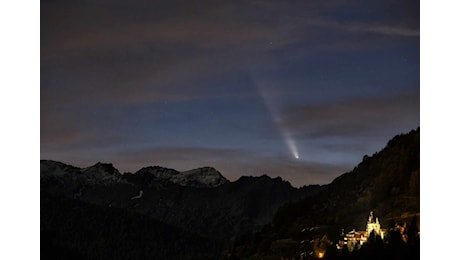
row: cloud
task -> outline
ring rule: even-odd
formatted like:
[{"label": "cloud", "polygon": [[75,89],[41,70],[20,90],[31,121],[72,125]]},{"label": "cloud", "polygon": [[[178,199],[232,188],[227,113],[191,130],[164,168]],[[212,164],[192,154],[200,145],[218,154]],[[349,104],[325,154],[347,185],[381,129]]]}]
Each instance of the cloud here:
[{"label": "cloud", "polygon": [[202,85],[202,81],[238,73],[241,69],[254,64],[262,64],[266,66],[271,63],[270,58],[266,53],[297,41],[290,31],[254,24],[246,24],[239,22],[217,20],[211,23],[203,17],[189,21],[183,18],[176,21],[150,22],[144,24],[128,23],[118,27],[100,26],[96,25],[87,30],[75,28],[68,28],[69,32],[51,32],[42,36],[49,41],[43,45],[42,52],[43,98],[66,104],[96,102],[133,104],[141,102],[178,101],[236,95],[236,91],[225,92]]},{"label": "cloud", "polygon": [[86,150],[94,150],[109,149],[113,147],[122,146],[131,143],[135,143],[142,142],[139,137],[134,134],[128,132],[129,126],[125,125],[121,125],[121,118],[126,117],[125,113],[117,110],[112,110],[112,108],[106,109],[99,107],[87,107],[92,112],[83,111],[74,108],[56,109],[53,105],[41,107],[40,120],[40,144],[41,154],[47,154],[53,151],[57,153],[64,153],[75,150],[86,153]]},{"label": "cloud", "polygon": [[418,37],[420,36],[419,28],[413,28],[375,23],[351,22],[345,22],[345,23],[332,20],[318,19],[313,19],[308,21],[309,25],[317,26],[326,28],[350,32],[355,33],[370,33],[387,35],[392,36]]},{"label": "cloud", "polygon": [[350,45],[355,45],[362,40],[332,39],[326,43],[317,38],[318,33],[323,33],[324,28],[349,32],[370,32],[389,35],[414,35],[418,32],[402,26],[391,26],[383,21],[374,25],[360,21],[341,23],[325,19],[325,14],[338,8],[352,8],[361,4],[351,4],[344,1],[328,1],[324,4],[313,1],[293,1],[289,2],[267,1],[216,3],[212,1],[200,1],[199,5],[184,1],[142,1],[134,3],[119,1],[110,2],[106,1],[56,2],[43,3],[41,19],[42,29],[41,43],[42,99],[46,102],[58,102],[63,105],[72,104],[87,104],[91,102],[125,104],[202,99],[235,95],[236,91],[227,92],[204,85],[201,81],[235,74],[247,67],[266,67],[280,62],[284,59],[300,59],[309,54],[299,50],[298,45],[307,46],[311,52],[339,42],[351,41]]},{"label": "cloud", "polygon": [[420,101],[419,93],[401,93],[395,95],[375,97],[358,97],[352,98],[336,103],[324,103],[316,105],[309,105],[289,107],[283,111],[284,115],[284,119],[280,124],[281,127],[294,134],[297,139],[324,139],[333,137],[350,138],[363,138],[361,137],[373,138],[397,134],[392,131],[406,131],[419,127]]}]

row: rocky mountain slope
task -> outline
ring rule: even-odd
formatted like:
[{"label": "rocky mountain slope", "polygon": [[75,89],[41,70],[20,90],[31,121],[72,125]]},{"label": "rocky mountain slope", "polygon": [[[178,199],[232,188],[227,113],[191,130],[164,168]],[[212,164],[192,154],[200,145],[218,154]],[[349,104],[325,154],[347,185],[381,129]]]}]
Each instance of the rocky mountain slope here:
[{"label": "rocky mountain slope", "polygon": [[[208,167],[182,172],[157,166],[144,168],[133,174],[129,173],[122,174],[110,164],[101,163],[85,168],[79,168],[53,161],[43,160],[41,164],[41,192],[47,197],[48,201],[65,199],[78,202],[80,211],[86,204],[94,212],[103,212],[108,208],[117,209],[141,216],[175,228],[212,242],[218,248],[229,248],[241,238],[252,234],[270,221],[279,207],[289,201],[293,201],[316,194],[323,188],[318,185],[304,187],[300,189],[294,188],[287,182],[279,178],[271,178],[267,176],[253,177],[243,177],[236,181],[230,182],[226,179],[215,169]],[[42,204],[44,210],[44,221],[51,217],[45,213],[50,212],[58,213],[59,209],[53,208],[54,203]]]}]

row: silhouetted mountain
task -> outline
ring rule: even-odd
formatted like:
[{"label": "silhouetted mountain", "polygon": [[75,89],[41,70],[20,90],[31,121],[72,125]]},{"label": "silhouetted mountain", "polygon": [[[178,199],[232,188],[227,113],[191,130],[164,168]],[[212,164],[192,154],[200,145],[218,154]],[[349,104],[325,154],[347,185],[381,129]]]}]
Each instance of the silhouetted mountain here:
[{"label": "silhouetted mountain", "polygon": [[[76,259],[116,259],[181,258],[188,256],[202,259],[207,257],[214,259],[226,252],[231,255],[241,257],[273,256],[287,248],[297,254],[308,240],[329,244],[328,239],[335,241],[340,229],[347,231],[352,228],[363,229],[368,215],[371,210],[379,217],[384,228],[392,220],[399,222],[408,220],[419,215],[420,203],[420,129],[396,136],[390,140],[385,148],[371,156],[365,156],[360,164],[351,171],[336,178],[332,183],[323,186],[315,185],[296,189],[280,178],[271,178],[265,175],[257,177],[243,177],[231,183],[215,169],[208,167],[182,172],[158,166],[143,168],[134,174],[128,173],[121,174],[110,164],[101,163],[85,168],[79,168],[53,161],[41,160],[41,225],[44,248],[48,247],[63,255],[67,254]],[[113,253],[107,248],[119,248],[124,254]]]},{"label": "silhouetted mountain", "polygon": [[[214,168],[208,167],[182,172],[157,166],[144,168],[133,174],[129,173],[121,174],[110,164],[98,163],[93,166],[81,169],[58,162],[42,160],[41,165],[41,190],[46,193],[50,200],[65,198],[78,201],[80,206],[88,205],[94,211],[103,211],[107,208],[116,208],[137,214],[145,218],[151,219],[213,241],[218,247],[229,248],[241,237],[250,235],[271,221],[277,209],[286,202],[300,199],[318,193],[322,188],[319,184],[299,189],[293,187],[287,182],[279,178],[271,178],[265,175],[258,177],[242,177],[234,182],[230,182],[226,179]],[[59,209],[52,209],[51,212],[59,212]],[[53,203],[49,203],[46,207],[53,207]]]},{"label": "silhouetted mountain", "polygon": [[[308,197],[302,200],[286,204],[279,209],[271,225],[267,225],[262,232],[238,244],[234,250],[238,256],[263,255],[273,255],[273,248],[283,244],[285,251],[298,256],[306,247],[304,242],[319,239],[325,234],[336,242],[342,229],[347,232],[353,229],[365,230],[367,217],[370,211],[377,215],[384,228],[391,228],[390,222],[409,223],[414,217],[418,220],[420,212],[420,127],[410,133],[397,135],[389,141],[384,149],[370,156],[365,155],[361,163],[351,171],[337,177],[331,184],[325,185],[317,195]],[[290,241],[289,246],[286,241]]]},{"label": "silhouetted mountain", "polygon": [[220,254],[219,244],[210,239],[161,222],[142,214],[117,208],[87,203],[64,197],[53,196],[42,190],[40,202],[41,259],[73,259],[77,260],[92,259],[111,259],[115,260],[134,259],[216,259]]},{"label": "silhouetted mountain", "polygon": [[420,211],[420,128],[407,134],[398,135],[391,139],[383,150],[371,156],[365,155],[361,163],[351,171],[339,176],[330,184],[325,186],[323,191],[315,197],[284,207],[278,214],[278,218],[282,218],[284,213],[289,219],[299,221],[303,219],[312,223],[310,224],[345,225],[359,227],[364,226],[363,221],[372,209],[385,224],[391,219],[409,218]]}]

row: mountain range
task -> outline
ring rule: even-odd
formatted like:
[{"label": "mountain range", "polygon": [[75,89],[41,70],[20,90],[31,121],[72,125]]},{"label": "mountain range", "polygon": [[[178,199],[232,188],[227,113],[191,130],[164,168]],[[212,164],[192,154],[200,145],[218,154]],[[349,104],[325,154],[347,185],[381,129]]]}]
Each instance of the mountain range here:
[{"label": "mountain range", "polygon": [[242,258],[260,254],[270,255],[270,246],[280,239],[291,238],[296,242],[299,230],[315,227],[314,236],[340,229],[361,228],[370,209],[377,213],[385,226],[390,220],[403,221],[420,214],[420,166],[420,128],[405,134],[399,135],[390,140],[384,149],[370,156],[364,156],[362,162],[351,171],[341,175],[328,185],[313,185],[295,188],[279,177],[274,178],[264,175],[258,177],[244,176],[233,182],[228,181],[220,172],[210,166],[182,172],[158,166],[145,167],[134,173],[121,173],[110,163],[97,163],[91,167],[79,168],[56,161],[40,160],[41,230],[42,256],[51,259],[208,259],[224,258],[229,255]]},{"label": "mountain range", "polygon": [[[220,254],[223,248],[230,248],[242,237],[249,235],[271,221],[277,209],[288,201],[293,201],[316,194],[323,188],[319,185],[313,185],[300,188],[295,188],[279,177],[272,178],[265,175],[257,177],[243,177],[231,183],[214,168],[206,167],[183,172],[157,166],[145,167],[134,173],[121,173],[110,164],[100,162],[86,168],[80,168],[55,161],[41,160],[41,188],[42,228],[49,233],[59,234],[61,229],[54,223],[46,220],[56,218],[53,214],[67,213],[70,222],[76,217],[71,211],[89,210],[94,211],[92,216],[84,216],[88,219],[101,214],[110,215],[105,211],[112,210],[151,221],[158,225],[166,225],[209,242],[214,247],[206,247],[204,251],[196,253],[198,248],[182,256],[188,256],[197,254],[201,256],[205,255],[214,258]],[[71,235],[57,240],[49,236],[47,242],[59,248],[67,248],[76,241]],[[61,208],[56,208],[64,199],[68,205],[75,205],[76,208],[62,212]],[[95,257],[90,247],[82,246],[78,249],[90,258]],[[79,233],[77,226],[73,232]],[[137,232],[135,229],[126,232]],[[102,225],[98,227],[104,229]]]}]

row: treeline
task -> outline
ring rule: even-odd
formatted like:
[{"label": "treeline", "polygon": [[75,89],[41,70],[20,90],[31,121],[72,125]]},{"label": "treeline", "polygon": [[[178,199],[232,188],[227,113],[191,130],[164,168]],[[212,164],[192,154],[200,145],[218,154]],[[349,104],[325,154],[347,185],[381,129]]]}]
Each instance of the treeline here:
[{"label": "treeline", "polygon": [[308,229],[297,232],[292,237],[280,239],[280,237],[272,227],[267,226],[265,230],[250,238],[248,237],[245,241],[241,241],[240,245],[232,250],[229,259],[317,259],[319,258],[333,260],[363,260],[374,259],[378,260],[399,259],[420,259],[420,239],[417,219],[415,216],[409,225],[402,231],[398,225],[393,221],[386,234],[383,240],[373,232],[369,236],[368,241],[361,246],[357,246],[350,252],[345,244],[341,249],[337,248],[338,241],[327,236],[327,234],[337,233],[339,230],[326,230],[322,228],[312,230]]},{"label": "treeline", "polygon": [[95,205],[61,197],[54,197],[42,191],[41,196],[40,224],[41,234],[41,259],[48,259],[127,259],[214,259],[219,255],[220,251],[217,241],[205,238],[157,221],[146,216],[120,209]]},{"label": "treeline", "polygon": [[[325,186],[317,195],[284,205],[277,212],[271,224],[266,226],[261,232],[238,242],[234,248],[235,255],[247,257],[255,255],[265,254],[272,255],[274,244],[281,244],[290,250],[288,244],[295,245],[303,242],[302,246],[294,246],[295,255],[301,252],[310,250],[303,241],[309,241],[325,234],[333,241],[337,241],[341,229],[347,232],[353,229],[360,230],[364,229],[369,211],[374,211],[385,229],[391,227],[390,219],[402,220],[403,216],[413,216],[419,214],[420,210],[420,127],[406,134],[397,135],[389,141],[385,148],[371,156],[364,156],[362,162],[351,171],[338,177],[330,184]],[[384,249],[373,250],[364,248],[352,256],[356,258],[366,258],[366,254],[380,250],[384,250],[387,256],[393,255],[392,247],[387,242]],[[394,255],[403,256],[409,254],[401,252],[414,252],[413,245],[404,245],[399,253]],[[335,257],[352,257],[347,255],[331,254]],[[367,247],[372,246],[371,242]]]},{"label": "treeline", "polygon": [[357,227],[368,214],[370,210],[377,212],[381,219],[387,218],[389,219],[398,217],[403,213],[416,213],[420,211],[420,129],[418,128],[406,134],[399,135],[390,140],[383,150],[371,156],[365,156],[360,164],[351,171],[342,175],[337,178],[315,197],[310,197],[298,202],[288,204],[280,208],[275,216],[273,223],[275,227],[280,229],[289,227],[296,223],[306,226],[317,225],[341,225],[345,228],[351,226]]}]

